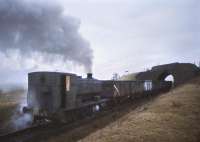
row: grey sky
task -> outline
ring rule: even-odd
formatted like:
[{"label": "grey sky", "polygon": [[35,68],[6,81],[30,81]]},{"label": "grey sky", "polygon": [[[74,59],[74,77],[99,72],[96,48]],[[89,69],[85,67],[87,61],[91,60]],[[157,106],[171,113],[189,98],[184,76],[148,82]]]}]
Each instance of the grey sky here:
[{"label": "grey sky", "polygon": [[86,2],[79,0],[74,2],[70,1],[62,1],[66,8],[66,12],[81,19],[81,32],[90,42],[91,46],[94,50],[94,72],[99,76],[110,76],[114,72],[118,72],[122,74],[125,70],[134,71],[139,71],[154,65],[178,61],[181,62],[192,62],[200,60],[199,56],[200,54],[200,27],[199,29],[200,21],[200,2],[197,0],[175,0],[171,1],[167,0],[134,0],[102,1],[98,0],[94,1],[91,0]]},{"label": "grey sky", "polygon": [[[116,72],[122,74],[127,70],[131,72],[141,71],[154,65],[173,62],[196,62],[200,61],[200,15],[200,0],[175,0],[171,1],[167,0],[57,0],[64,7],[65,13],[80,20],[80,34],[90,43],[90,47],[93,49],[94,54],[93,65],[93,72],[97,78],[111,78],[112,73]],[[8,73],[15,72],[21,76],[19,77],[24,77],[28,71],[33,70],[29,68],[22,68],[19,66],[16,70],[14,64],[17,60],[4,58],[3,60],[6,60],[6,65],[2,66],[1,72],[3,76],[9,76]],[[83,70],[79,70],[77,66],[68,68],[66,66],[66,71],[73,71],[80,74],[83,74]],[[61,62],[53,67],[63,71],[65,70]],[[52,70],[50,66],[43,64],[41,69]],[[15,80],[17,76],[13,75],[12,78]],[[6,72],[7,68],[10,72]],[[13,80],[7,78],[7,80]]]}]

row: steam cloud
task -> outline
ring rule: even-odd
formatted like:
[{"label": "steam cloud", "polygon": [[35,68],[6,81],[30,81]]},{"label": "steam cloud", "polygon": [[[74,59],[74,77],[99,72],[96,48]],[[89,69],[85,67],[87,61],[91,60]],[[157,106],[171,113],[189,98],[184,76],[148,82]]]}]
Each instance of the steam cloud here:
[{"label": "steam cloud", "polygon": [[80,65],[84,67],[86,71],[91,71],[93,52],[90,47],[88,42],[82,38],[78,31],[79,29],[80,21],[72,17],[64,15],[64,11],[60,5],[46,1],[40,2],[35,2],[32,0],[1,0],[0,3],[0,52],[5,55],[9,57],[12,53],[16,53],[21,57],[22,61],[28,59],[32,58],[35,60],[42,57],[42,61],[50,63],[52,61],[61,60],[64,62],[71,62]]}]

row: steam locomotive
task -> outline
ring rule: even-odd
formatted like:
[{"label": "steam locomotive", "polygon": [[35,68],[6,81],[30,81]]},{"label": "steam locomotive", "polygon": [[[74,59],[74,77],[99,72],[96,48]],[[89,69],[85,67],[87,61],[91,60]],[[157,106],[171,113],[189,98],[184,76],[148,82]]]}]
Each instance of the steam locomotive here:
[{"label": "steam locomotive", "polygon": [[130,81],[108,80],[98,80],[93,78],[91,73],[87,73],[87,78],[83,78],[74,74],[69,73],[53,72],[33,72],[28,74],[28,84],[27,105],[24,109],[24,112],[31,112],[31,113],[35,120],[47,119],[52,120],[67,121],[71,121],[78,117],[82,117],[82,115],[88,115],[93,113],[102,109],[111,102],[119,103],[121,101],[128,99],[134,99],[144,97],[157,92],[170,90],[168,89],[172,86],[171,82],[153,82],[149,80],[143,81]]}]

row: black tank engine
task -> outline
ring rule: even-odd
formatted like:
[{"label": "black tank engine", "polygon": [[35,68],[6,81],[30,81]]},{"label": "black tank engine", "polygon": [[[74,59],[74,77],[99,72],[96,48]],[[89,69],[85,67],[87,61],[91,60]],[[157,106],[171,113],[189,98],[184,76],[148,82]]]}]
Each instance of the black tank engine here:
[{"label": "black tank engine", "polygon": [[121,100],[140,98],[156,92],[165,91],[169,90],[171,86],[171,82],[153,82],[149,80],[147,81],[127,81],[105,80],[98,80],[93,78],[91,73],[87,74],[87,78],[83,78],[74,74],[69,73],[53,72],[33,72],[28,74],[28,84],[27,105],[24,109],[24,112],[30,112],[36,118],[44,118],[52,120],[61,120],[66,121],[66,119],[71,119],[75,112],[81,114],[81,112],[87,113],[88,112],[92,113],[93,112],[98,111],[110,101],[117,100],[117,102]]}]

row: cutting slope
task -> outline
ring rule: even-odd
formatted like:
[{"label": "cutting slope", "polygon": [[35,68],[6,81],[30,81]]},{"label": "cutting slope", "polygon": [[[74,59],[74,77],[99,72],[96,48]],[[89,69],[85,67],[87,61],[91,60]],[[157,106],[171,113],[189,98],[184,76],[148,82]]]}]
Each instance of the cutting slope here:
[{"label": "cutting slope", "polygon": [[[100,128],[82,139],[78,142],[141,142],[145,141],[152,142],[200,142],[200,78],[198,78],[190,82],[171,91],[169,93],[163,94],[155,99],[144,105],[135,109],[133,109],[128,113],[118,119],[107,125],[103,128]],[[92,126],[82,127],[80,133],[80,130],[74,134],[63,134],[57,138],[53,138],[49,141],[65,142],[63,141],[77,141],[76,137],[80,137],[81,133],[85,133],[89,130],[91,131],[92,127],[97,127],[101,125],[102,120],[97,120],[94,125],[91,123]]]}]

